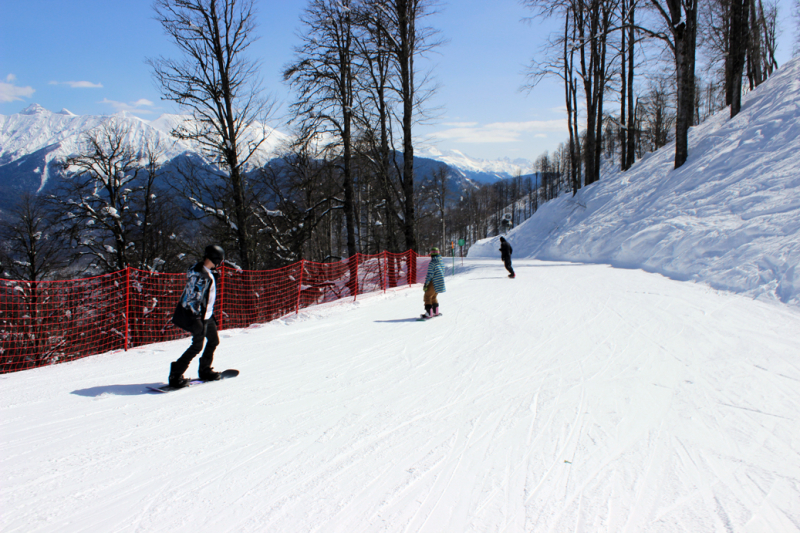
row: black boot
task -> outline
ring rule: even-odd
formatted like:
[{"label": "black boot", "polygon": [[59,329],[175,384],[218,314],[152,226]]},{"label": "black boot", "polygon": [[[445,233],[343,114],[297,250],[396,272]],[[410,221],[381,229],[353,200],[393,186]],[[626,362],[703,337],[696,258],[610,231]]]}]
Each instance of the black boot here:
[{"label": "black boot", "polygon": [[200,367],[198,372],[198,376],[201,381],[215,381],[220,379],[221,374],[215,371],[210,367]]},{"label": "black boot", "polygon": [[431,304],[425,304],[425,313],[421,315],[421,318],[428,318],[431,316],[431,312],[432,306]]},{"label": "black boot", "polygon": [[438,302],[437,304],[433,304],[432,309],[432,316],[436,316],[439,314],[438,307],[439,307]]},{"label": "black boot", "polygon": [[169,385],[176,388],[181,388],[186,387],[189,383],[189,379],[183,377],[183,374],[186,369],[186,367],[181,364],[177,362],[171,363],[171,368],[168,381]]}]

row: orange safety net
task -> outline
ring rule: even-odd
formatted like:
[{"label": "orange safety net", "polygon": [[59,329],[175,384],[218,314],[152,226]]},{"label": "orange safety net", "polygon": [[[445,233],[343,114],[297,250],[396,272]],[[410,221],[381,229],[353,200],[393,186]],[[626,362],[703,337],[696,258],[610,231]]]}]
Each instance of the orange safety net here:
[{"label": "orange safety net", "polygon": [[[30,282],[0,279],[0,374],[73,360],[91,355],[184,337],[189,334],[171,324],[172,315],[186,283],[186,274],[160,273],[129,268],[109,274],[79,280]],[[266,271],[243,271],[225,266],[221,268],[215,308],[215,316],[220,329],[240,328],[273,320],[307,307],[423,282],[429,258],[409,252],[360,255],[335,263],[316,263],[303,260],[283,268]]]}]

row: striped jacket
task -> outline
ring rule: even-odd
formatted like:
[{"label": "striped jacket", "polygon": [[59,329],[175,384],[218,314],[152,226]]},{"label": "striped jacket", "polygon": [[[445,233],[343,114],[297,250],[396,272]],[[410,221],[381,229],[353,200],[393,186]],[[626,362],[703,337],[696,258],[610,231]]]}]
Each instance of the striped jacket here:
[{"label": "striped jacket", "polygon": [[437,293],[442,293],[446,291],[444,277],[444,268],[442,259],[440,255],[435,255],[431,257],[425,281],[425,286],[432,282]]}]

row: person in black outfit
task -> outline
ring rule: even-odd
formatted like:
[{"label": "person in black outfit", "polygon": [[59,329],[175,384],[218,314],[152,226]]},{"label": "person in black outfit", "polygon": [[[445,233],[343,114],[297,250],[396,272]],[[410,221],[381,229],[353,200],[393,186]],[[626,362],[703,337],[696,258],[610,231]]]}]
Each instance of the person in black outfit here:
[{"label": "person in black outfit", "polygon": [[509,273],[509,278],[515,278],[515,273],[512,267],[511,256],[513,250],[510,244],[501,236],[500,239],[501,245],[500,250],[502,259],[505,267]]},{"label": "person in black outfit", "polygon": [[182,376],[193,359],[203,348],[204,341],[207,341],[199,362],[198,376],[201,381],[212,381],[220,379],[220,374],[211,368],[214,352],[219,343],[216,321],[214,317],[214,309],[217,287],[216,279],[218,275],[215,271],[224,261],[224,250],[218,245],[209,245],[205,250],[203,260],[194,265],[187,273],[187,282],[175,311],[172,322],[179,327],[192,334],[192,343],[179,359],[171,364],[169,379],[169,385],[178,388],[185,387],[190,381]]}]

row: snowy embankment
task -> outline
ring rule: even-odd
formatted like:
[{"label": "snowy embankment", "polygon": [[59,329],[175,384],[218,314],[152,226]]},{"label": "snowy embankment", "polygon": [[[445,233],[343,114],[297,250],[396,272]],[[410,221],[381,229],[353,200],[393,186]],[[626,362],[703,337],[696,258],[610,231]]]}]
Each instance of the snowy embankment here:
[{"label": "snowy embankment", "polygon": [[[689,159],[680,169],[674,169],[674,142],[647,156],[625,173],[617,172],[601,175],[601,181],[581,190],[576,196],[566,195],[547,203],[531,218],[506,235],[514,248],[514,259],[529,258],[599,263],[660,273],[674,279],[704,282],[715,288],[800,306],[800,125],[800,58],[783,66],[771,79],[745,97],[741,113],[731,121],[728,108],[691,130]],[[468,257],[480,258],[499,257],[497,237],[473,244]]]}]

